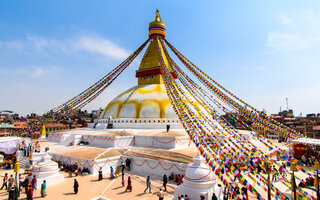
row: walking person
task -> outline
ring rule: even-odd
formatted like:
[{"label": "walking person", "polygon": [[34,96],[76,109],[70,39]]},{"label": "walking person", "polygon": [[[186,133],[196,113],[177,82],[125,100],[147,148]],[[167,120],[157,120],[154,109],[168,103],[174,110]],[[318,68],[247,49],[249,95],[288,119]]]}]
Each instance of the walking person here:
[{"label": "walking person", "polygon": [[162,188],[160,188],[160,190],[157,194],[157,195],[159,198],[159,200],[163,200],[164,198],[164,191],[163,193]]},{"label": "walking person", "polygon": [[22,175],[20,173],[18,178],[20,179],[18,179],[19,185],[19,193],[21,191],[22,183]]},{"label": "walking person", "polygon": [[14,188],[11,188],[9,191],[9,195],[8,200],[14,200],[14,192],[15,194]]},{"label": "walking person", "polygon": [[26,176],[25,183],[26,183],[25,186],[25,192],[27,195],[28,191],[29,186],[31,186],[30,182],[29,184],[29,178],[28,180]]},{"label": "walking person", "polygon": [[167,191],[166,184],[167,186],[168,180],[166,174],[163,176],[163,183],[164,191]]},{"label": "walking person", "polygon": [[32,180],[32,184],[33,190],[36,190],[37,188],[37,180],[36,175],[34,175]]},{"label": "walking person", "polygon": [[113,179],[114,177],[114,170],[112,166],[110,166],[110,178]]},{"label": "walking person", "polygon": [[46,197],[47,196],[46,189],[46,180],[44,180],[41,186],[41,197]]},{"label": "walking person", "polygon": [[74,179],[74,186],[73,186],[75,194],[79,193],[78,192],[79,185],[76,179]]},{"label": "walking person", "polygon": [[124,174],[125,166],[123,162],[121,162],[121,170],[122,174]]},{"label": "walking person", "polygon": [[212,198],[212,200],[218,200],[218,197],[214,194],[216,193],[213,193]]},{"label": "walking person", "polygon": [[14,182],[14,180],[13,175],[10,175],[10,178],[8,180],[8,184],[9,182],[8,186],[8,190],[9,192],[12,187]]},{"label": "walking person", "polygon": [[128,179],[128,183],[127,187],[125,191],[130,190],[128,191],[132,192],[132,185],[131,178],[129,175]]},{"label": "walking person", "polygon": [[27,200],[33,200],[33,185],[32,187],[31,183],[29,183],[27,193]]},{"label": "walking person", "polygon": [[278,172],[276,168],[274,167],[273,166],[272,176],[273,174],[272,179],[272,181],[276,181],[278,177]]},{"label": "walking person", "polygon": [[131,159],[127,158],[125,162],[126,162],[126,167],[128,171],[130,171],[131,163]]},{"label": "walking person", "polygon": [[122,173],[122,180],[121,184],[122,182],[122,187],[126,186],[125,185],[125,180],[124,173]]},{"label": "walking person", "polygon": [[144,191],[145,194],[146,192],[149,187],[149,193],[151,193],[151,187],[150,176],[148,176],[146,180],[146,186],[147,186],[145,190]]},{"label": "walking person", "polygon": [[8,187],[7,183],[8,181],[8,173],[5,173],[5,175],[3,179],[3,184],[1,188],[1,190],[5,187],[7,191]]},{"label": "walking person", "polygon": [[102,173],[102,168],[100,167],[99,171],[98,174],[99,172],[98,179],[100,182],[103,178]]}]

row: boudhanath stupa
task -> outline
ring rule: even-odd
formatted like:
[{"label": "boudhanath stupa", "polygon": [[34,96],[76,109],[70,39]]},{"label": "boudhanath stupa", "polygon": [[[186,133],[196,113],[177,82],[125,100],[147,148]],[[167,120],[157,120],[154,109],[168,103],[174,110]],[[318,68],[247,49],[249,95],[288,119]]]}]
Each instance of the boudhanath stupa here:
[{"label": "boudhanath stupa", "polygon": [[[172,172],[176,174],[183,174],[192,160],[197,154],[198,150],[194,146],[173,109],[167,94],[163,81],[159,58],[157,52],[157,41],[153,38],[160,35],[165,36],[165,23],[161,21],[159,12],[157,11],[154,19],[149,25],[149,34],[150,42],[141,61],[140,66],[135,75],[138,80],[138,84],[119,95],[107,104],[99,119],[85,128],[48,133],[48,141],[60,144],[49,149],[53,160],[68,164],[72,164],[76,162],[81,167],[85,167],[89,169],[90,173],[96,174],[101,166],[104,172],[109,172],[111,166],[116,167],[120,162],[130,158],[131,160],[132,171],[141,174],[149,174],[162,176],[164,174],[170,175]],[[206,112],[197,101],[192,102],[202,111]],[[88,145],[78,146],[80,142],[88,143]],[[169,70],[173,77],[176,77],[172,70]],[[194,98],[186,91],[190,99]],[[208,112],[207,117],[211,118]]]},{"label": "boudhanath stupa", "polygon": [[[187,193],[194,198],[204,195],[207,200],[214,192],[221,200],[222,190],[227,191],[236,180],[250,190],[251,194],[258,198],[266,196],[266,187],[262,184],[256,186],[257,180],[263,182],[265,177],[255,177],[247,175],[249,162],[255,161],[263,157],[262,163],[266,164],[280,152],[288,150],[263,138],[256,137],[258,133],[249,128],[234,112],[249,121],[257,123],[260,127],[269,129],[284,137],[300,137],[299,133],[275,121],[237,97],[206,74],[187,59],[166,40],[166,27],[157,10],[153,21],[149,23],[148,40],[122,63],[108,74],[86,90],[65,103],[50,111],[54,114],[65,114],[82,108],[93,100],[104,91],[137,56],[148,43],[148,45],[135,76],[137,80],[137,85],[123,92],[106,105],[100,117],[86,127],[57,132],[48,132],[48,139],[52,160],[66,164],[76,164],[80,167],[89,169],[90,174],[97,174],[100,167],[104,173],[109,173],[111,166],[115,168],[122,162],[131,160],[131,172],[143,176],[150,175],[162,177],[165,173],[168,177],[171,173],[184,175],[183,184],[176,187],[174,200],[179,196]],[[204,90],[186,75],[175,63],[168,53],[165,44],[169,47],[194,76],[208,89]],[[246,130],[235,129],[222,115],[226,114],[233,119],[240,121]],[[272,194],[291,196],[282,189]],[[180,87],[176,80],[180,81],[184,87]]]}]

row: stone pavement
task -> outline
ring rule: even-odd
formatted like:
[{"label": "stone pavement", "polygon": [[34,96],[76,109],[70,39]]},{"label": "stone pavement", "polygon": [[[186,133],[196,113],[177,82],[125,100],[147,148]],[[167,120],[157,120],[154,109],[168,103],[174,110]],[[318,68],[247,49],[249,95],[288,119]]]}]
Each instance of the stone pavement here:
[{"label": "stone pavement", "polygon": [[[125,177],[126,182],[125,187],[122,187],[121,182],[121,177],[118,177],[113,181],[107,178],[109,175],[104,173],[104,178],[102,181],[98,181],[96,176],[91,176],[89,175],[76,177],[79,183],[79,191],[77,195],[73,193],[73,181],[75,176],[69,178],[67,173],[63,173],[65,174],[65,181],[57,184],[47,186],[47,192],[48,196],[44,198],[41,197],[40,192],[40,187],[34,193],[34,199],[59,200],[89,200],[93,198],[97,197],[105,190],[104,194],[102,196],[109,199],[126,200],[138,200],[144,199],[146,200],[157,199],[156,193],[158,192],[160,187],[162,186],[162,182],[159,177],[152,177],[151,183],[152,185],[152,193],[144,193],[145,185],[145,178],[137,175],[131,174],[126,174]],[[169,182],[167,186],[168,191],[165,196],[165,200],[168,200],[173,198],[174,189],[175,185],[173,182]],[[124,192],[127,182],[127,176],[131,176],[132,181],[133,191],[131,192]],[[2,186],[3,175],[7,172],[9,175],[14,173],[13,170],[0,170],[0,182]],[[0,200],[8,200],[8,193],[4,190],[0,190]],[[26,197],[24,188],[19,199],[25,199]]]}]

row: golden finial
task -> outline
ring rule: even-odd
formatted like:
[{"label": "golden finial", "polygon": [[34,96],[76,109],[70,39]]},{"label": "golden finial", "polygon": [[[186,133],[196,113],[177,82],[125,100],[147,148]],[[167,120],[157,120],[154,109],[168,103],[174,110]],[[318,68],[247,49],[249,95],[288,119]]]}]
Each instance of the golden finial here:
[{"label": "golden finial", "polygon": [[154,21],[161,21],[161,17],[160,16],[159,11],[160,10],[156,9],[155,18],[154,16]]},{"label": "golden finial", "polygon": [[165,37],[165,24],[166,23],[162,22],[159,11],[157,8],[156,11],[155,16],[153,21],[149,23],[149,38],[151,35],[158,34],[156,35],[161,35]]}]

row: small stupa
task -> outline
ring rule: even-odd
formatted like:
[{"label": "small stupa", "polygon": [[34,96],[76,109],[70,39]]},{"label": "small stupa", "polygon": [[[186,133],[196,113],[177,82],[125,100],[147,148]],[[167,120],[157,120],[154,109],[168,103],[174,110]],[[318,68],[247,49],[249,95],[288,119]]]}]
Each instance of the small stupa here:
[{"label": "small stupa", "polygon": [[46,180],[48,186],[49,185],[64,181],[64,175],[59,173],[59,170],[58,163],[50,159],[53,157],[47,154],[41,159],[41,161],[36,163],[33,167],[33,168],[31,172],[31,176],[29,176],[29,179],[32,179],[35,174],[37,178],[37,187],[39,187],[43,182],[43,180]]},{"label": "small stupa", "polygon": [[213,191],[214,191],[214,187],[216,183],[214,176],[214,174],[210,166],[207,165],[203,157],[198,153],[198,155],[197,156],[193,158],[193,163],[186,169],[183,180],[183,183],[175,188],[173,200],[177,200],[179,196],[187,194],[190,199],[200,199],[201,194],[202,195],[204,196],[206,200],[211,199]]}]

